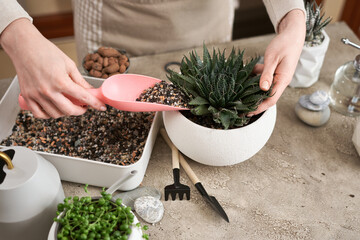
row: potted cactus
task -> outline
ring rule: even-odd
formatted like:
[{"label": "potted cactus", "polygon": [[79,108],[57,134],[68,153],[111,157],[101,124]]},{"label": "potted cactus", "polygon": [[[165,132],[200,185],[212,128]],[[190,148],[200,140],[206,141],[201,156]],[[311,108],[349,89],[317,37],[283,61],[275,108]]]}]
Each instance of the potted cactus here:
[{"label": "potted cactus", "polygon": [[229,56],[225,58],[225,51],[213,50],[212,57],[204,44],[202,60],[196,51],[191,52],[189,57],[185,56],[181,62],[180,73],[171,71],[167,78],[174,84],[189,98],[189,105],[192,106],[191,111],[181,111],[163,112],[164,125],[172,141],[182,153],[194,160],[207,165],[219,166],[232,165],[243,161],[251,157],[263,147],[271,135],[276,119],[276,106],[270,108],[260,116],[248,117],[248,113],[254,111],[263,100],[271,96],[272,87],[269,91],[262,91],[259,86],[260,76],[251,73],[258,59],[253,57],[249,62],[244,62],[244,51],[237,51],[233,48]]},{"label": "potted cactus", "polygon": [[291,82],[289,85],[290,87],[299,88],[304,88],[309,87],[314,84],[318,80],[320,72],[329,43],[330,40],[324,29],[331,21],[330,17],[324,19],[324,13],[321,14],[322,6],[317,4],[315,0],[307,1],[305,0],[306,18],[306,35],[304,44],[302,52],[296,69]]}]

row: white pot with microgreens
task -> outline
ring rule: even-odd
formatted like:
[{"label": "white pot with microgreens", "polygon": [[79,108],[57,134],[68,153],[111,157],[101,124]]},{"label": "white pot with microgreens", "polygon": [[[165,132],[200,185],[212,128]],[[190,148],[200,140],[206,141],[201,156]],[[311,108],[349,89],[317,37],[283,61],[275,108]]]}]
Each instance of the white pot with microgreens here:
[{"label": "white pot with microgreens", "polygon": [[[53,219],[54,221],[50,229],[47,240],[61,240],[65,239],[69,240],[78,239],[113,239],[142,240],[148,240],[149,238],[148,234],[142,232],[142,230],[146,231],[149,227],[146,225],[141,226],[141,224],[131,210],[131,208],[122,204],[122,199],[118,198],[116,199],[112,198],[112,194],[108,193],[108,192],[111,187],[105,192],[104,188],[101,192],[101,196],[92,197],[90,195],[80,197],[76,196],[72,196],[64,198],[63,202],[58,204],[56,213],[57,217]],[[84,190],[88,193],[86,184]],[[116,186],[115,191],[118,186]]]},{"label": "white pot with microgreens", "polygon": [[289,85],[290,87],[299,88],[305,88],[309,87],[318,81],[320,73],[330,40],[324,29],[326,25],[330,24],[331,18],[329,17],[324,20],[324,14],[321,14],[322,5],[317,5],[315,1],[305,2],[306,14],[306,36],[304,46],[291,82]]},{"label": "white pot with microgreens", "polygon": [[216,166],[224,166],[236,164],[251,158],[266,144],[273,131],[276,119],[276,106],[272,107],[263,113],[250,118],[247,114],[257,109],[258,105],[265,99],[271,96],[272,86],[269,91],[262,91],[259,86],[260,75],[253,75],[252,71],[258,59],[254,58],[247,62],[243,62],[244,52],[233,48],[228,58],[225,58],[225,51],[221,52],[214,49],[212,57],[204,44],[202,61],[196,51],[191,52],[189,57],[184,56],[180,68],[181,74],[171,71],[167,78],[188,96],[191,111],[173,111],[163,112],[163,117],[165,128],[174,145],[184,154],[194,160],[207,165]]}]

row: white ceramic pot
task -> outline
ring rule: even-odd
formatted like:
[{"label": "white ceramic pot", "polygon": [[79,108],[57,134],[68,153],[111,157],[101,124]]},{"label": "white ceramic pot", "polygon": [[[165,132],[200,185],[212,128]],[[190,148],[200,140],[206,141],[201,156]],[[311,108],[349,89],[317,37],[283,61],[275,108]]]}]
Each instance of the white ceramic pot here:
[{"label": "white ceramic pot", "polygon": [[236,129],[224,130],[207,128],[194,123],[177,111],[173,111],[163,112],[163,117],[165,128],[170,138],[176,147],[184,154],[195,161],[199,162],[206,165],[217,166],[224,166],[236,164],[244,161],[255,155],[266,143],[270,137],[274,128],[276,120],[276,105],[264,112],[262,116],[254,122],[246,126]]},{"label": "white ceramic pot", "polygon": [[352,141],[356,149],[359,156],[360,156],[360,118],[357,118],[355,125],[354,131],[352,137]]},{"label": "white ceramic pot", "polygon": [[324,37],[325,37],[323,41],[320,45],[312,47],[303,46],[303,49],[300,57],[292,80],[289,86],[295,88],[305,88],[309,87],[318,81],[321,69],[330,40],[329,36],[323,30]]},{"label": "white ceramic pot", "polygon": [[[23,239],[32,240],[46,239],[50,227],[56,214],[57,208],[57,204],[64,200],[64,194],[59,175],[55,167],[49,162],[39,155],[24,147],[2,147],[0,150],[7,154],[0,157],[0,179],[0,239],[23,240]],[[14,168],[9,169],[9,165],[4,164],[5,158],[12,161]]]}]

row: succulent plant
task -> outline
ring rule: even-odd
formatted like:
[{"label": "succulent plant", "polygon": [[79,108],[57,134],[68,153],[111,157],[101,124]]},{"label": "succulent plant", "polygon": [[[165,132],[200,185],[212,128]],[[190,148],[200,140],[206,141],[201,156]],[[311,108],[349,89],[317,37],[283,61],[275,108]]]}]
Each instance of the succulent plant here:
[{"label": "succulent plant", "polygon": [[324,27],[330,23],[332,19],[333,18],[329,17],[324,20],[323,21],[325,13],[321,14],[322,6],[321,4],[319,5],[318,6],[315,0],[305,1],[306,17],[306,35],[305,42],[309,44],[307,45],[314,46],[321,44],[324,38],[324,37],[321,31],[325,28]]},{"label": "succulent plant", "polygon": [[225,56],[225,50],[223,51],[213,49],[212,57],[204,43],[203,48],[203,57],[202,61],[196,51],[192,51],[188,56],[183,57],[180,68],[181,74],[171,70],[169,75],[167,76],[169,80],[185,93],[189,98],[189,105],[192,106],[191,113],[197,115],[210,115],[215,123],[222,124],[224,129],[243,126],[249,122],[250,118],[245,115],[250,112],[254,111],[262,101],[270,96],[272,87],[267,91],[261,90],[259,86],[260,76],[252,74],[253,69],[259,58],[253,58],[248,62],[244,62],[244,51],[238,50],[236,51],[234,47],[227,59]]}]

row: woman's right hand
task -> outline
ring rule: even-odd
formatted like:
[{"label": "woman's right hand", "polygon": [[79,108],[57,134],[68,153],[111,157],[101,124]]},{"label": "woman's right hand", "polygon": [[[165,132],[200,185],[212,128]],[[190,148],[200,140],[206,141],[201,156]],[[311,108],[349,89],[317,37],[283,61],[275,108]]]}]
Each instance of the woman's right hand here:
[{"label": "woman's right hand", "polygon": [[86,88],[92,88],[81,75],[74,62],[52,43],[44,37],[40,33],[29,20],[22,18],[14,21],[2,32],[0,40],[2,47],[12,60],[16,70],[19,82],[21,93],[33,115],[37,118],[57,118],[69,115],[82,115],[88,108],[73,104],[67,96],[74,98],[98,110],[105,111],[106,107],[102,102],[87,91]]}]

